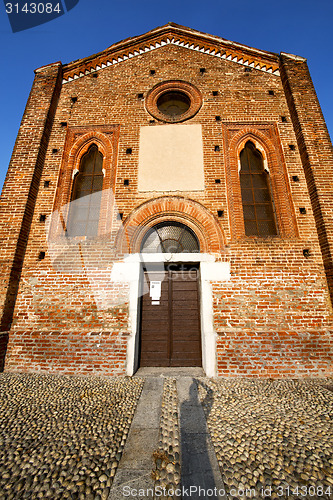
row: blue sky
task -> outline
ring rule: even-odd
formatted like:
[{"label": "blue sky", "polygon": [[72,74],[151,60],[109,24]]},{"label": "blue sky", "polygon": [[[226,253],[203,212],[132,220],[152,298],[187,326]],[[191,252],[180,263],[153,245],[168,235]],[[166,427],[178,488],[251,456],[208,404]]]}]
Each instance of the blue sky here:
[{"label": "blue sky", "polygon": [[80,0],[77,6],[61,17],[41,26],[13,34],[3,4],[0,4],[1,77],[0,86],[1,129],[0,140],[0,189],[4,180],[21,120],[34,77],[33,69],[59,60],[65,63],[96,53],[123,39],[144,33],[170,21],[260,49],[276,52],[288,52],[306,57],[328,128],[333,138],[333,106],[332,93],[333,67],[331,63],[333,0],[280,0],[274,3],[263,0],[240,0],[232,2],[225,0],[139,0]]}]

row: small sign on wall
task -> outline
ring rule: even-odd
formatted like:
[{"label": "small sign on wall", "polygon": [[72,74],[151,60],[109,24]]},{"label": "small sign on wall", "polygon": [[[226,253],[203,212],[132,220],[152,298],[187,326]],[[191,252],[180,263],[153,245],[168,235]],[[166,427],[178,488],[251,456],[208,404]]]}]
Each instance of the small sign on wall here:
[{"label": "small sign on wall", "polygon": [[151,281],[150,284],[150,296],[152,300],[152,305],[160,305],[161,291],[161,281]]}]

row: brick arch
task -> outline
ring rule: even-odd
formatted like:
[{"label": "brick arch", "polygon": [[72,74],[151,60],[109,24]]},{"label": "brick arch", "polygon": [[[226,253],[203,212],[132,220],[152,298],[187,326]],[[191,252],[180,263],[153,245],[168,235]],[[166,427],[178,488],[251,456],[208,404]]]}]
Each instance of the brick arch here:
[{"label": "brick arch", "polygon": [[225,237],[223,232],[214,216],[204,206],[197,202],[184,197],[164,196],[147,201],[132,211],[132,213],[124,220],[122,231],[118,236],[117,247],[120,251],[134,253],[140,252],[141,244],[143,237],[150,228],[161,222],[170,221],[182,223],[192,229],[199,241],[201,253],[216,253],[221,252],[225,245]]},{"label": "brick arch", "polygon": [[[103,155],[103,160],[106,161],[111,158],[112,158],[113,150],[112,144],[110,138],[106,135],[100,132],[96,131],[90,131],[77,139],[72,146],[68,154],[67,163],[68,168],[73,167],[73,166],[77,168],[82,157],[88,150],[92,144],[96,144],[99,150]],[[103,166],[105,169],[108,165]]]},{"label": "brick arch", "polygon": [[227,167],[227,181],[228,189],[230,222],[233,237],[245,237],[245,232],[241,193],[239,177],[240,163],[240,154],[247,141],[252,141],[263,157],[264,166],[268,171],[270,175],[270,181],[276,216],[279,235],[281,237],[293,237],[298,236],[296,220],[292,203],[286,167],[281,151],[281,146],[278,140],[273,141],[264,133],[254,127],[247,126],[238,131],[230,140],[227,155],[228,160]]},{"label": "brick arch", "polygon": [[276,154],[276,148],[268,136],[261,131],[253,127],[244,127],[234,135],[230,141],[229,146],[229,152],[235,151],[239,154],[248,140],[252,140],[256,145],[259,144],[259,150],[265,155],[273,154],[272,155]]}]

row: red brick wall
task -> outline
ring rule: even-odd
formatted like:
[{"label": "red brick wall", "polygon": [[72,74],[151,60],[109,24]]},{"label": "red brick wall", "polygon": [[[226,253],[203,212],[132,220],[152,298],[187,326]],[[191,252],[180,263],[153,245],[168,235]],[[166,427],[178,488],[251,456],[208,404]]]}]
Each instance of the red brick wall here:
[{"label": "red brick wall", "polygon": [[293,378],[308,377],[323,377],[332,376],[332,337],[330,332],[306,329],[306,332],[284,331],[266,331],[257,333],[252,330],[243,330],[225,333],[223,337],[218,337],[217,344],[218,376],[229,377],[261,377],[278,378],[289,377]]},{"label": "red brick wall", "polygon": [[[314,94],[308,97],[307,120],[294,110],[287,82],[287,70],[283,78],[257,69],[245,73],[244,66],[181,47],[168,45],[98,71],[97,78],[87,75],[62,86],[47,145],[39,189],[29,213],[32,218],[10,336],[6,369],[110,374],[124,373],[128,324],[128,291],[124,288],[124,307],[98,307],[87,272],[54,269],[48,253],[44,224],[39,222],[40,214],[50,215],[56,206],[63,182],[62,173],[67,166],[68,136],[73,138],[71,145],[75,145],[75,127],[86,127],[97,134],[106,126],[118,131],[116,163],[108,160],[109,178],[114,174],[116,203],[125,223],[133,221],[138,213],[144,214],[144,203],[158,196],[188,198],[193,200],[184,205],[184,224],[188,218],[189,206],[200,203],[204,210],[196,217],[204,233],[216,235],[212,250],[219,259],[217,248],[223,247],[221,258],[231,263],[231,282],[213,284],[214,324],[218,337],[217,355],[219,375],[232,376],[244,375],[281,376],[321,375],[329,371],[328,360],[332,352],[332,314],[321,251],[326,245],[317,236],[318,220],[310,180],[305,168],[303,145],[298,131],[308,122],[311,98],[315,104],[313,113],[318,113]],[[205,174],[205,192],[138,193],[137,176],[140,126],[160,126],[146,110],[144,99],[137,98],[139,93],[147,94],[158,82],[179,79],[197,86],[203,98],[203,106],[195,116],[183,124],[202,124]],[[268,161],[274,161],[276,180],[274,189],[279,199],[279,237],[263,239],[247,238],[240,229],[242,222],[242,209],[239,204],[237,172],[237,148],[228,147],[237,135],[250,129],[254,138],[266,145]],[[24,193],[27,180],[10,170],[5,190],[15,207],[15,192]],[[39,145],[40,137],[37,102],[30,100],[31,118],[30,135]],[[166,212],[170,219],[181,219],[181,201],[175,210],[171,200]],[[24,150],[20,160],[20,170],[27,175],[35,165],[34,161],[24,166]],[[114,257],[106,244],[105,263],[99,267],[107,270]],[[17,145],[24,144],[27,132],[23,121]],[[99,290],[107,289],[107,273],[102,273]],[[14,242],[3,261],[10,268]],[[22,220],[13,218],[9,225],[19,228]],[[26,198],[17,199],[17,206],[25,208]],[[38,261],[39,251],[46,251],[46,260]],[[37,96],[44,91],[34,86],[32,94]],[[311,144],[311,154],[315,154],[316,135]],[[271,60],[278,66],[279,56],[270,56]],[[292,77],[294,86],[298,78],[296,68]],[[3,228],[0,236],[8,238],[8,230]],[[224,217],[217,218],[217,210],[224,210]],[[320,174],[324,184],[326,172],[322,169]],[[303,254],[305,248],[311,252],[307,259]],[[299,207],[306,207],[306,214],[300,214]],[[283,60],[284,66],[289,68],[289,60]],[[154,201],[146,207],[158,207]],[[49,94],[47,107],[53,102]],[[44,187],[44,181],[50,181],[49,187]],[[291,180],[297,174],[299,182]],[[123,179],[130,179],[126,187]],[[139,220],[145,225],[145,216]],[[133,154],[125,153],[130,147]]]},{"label": "red brick wall", "polygon": [[224,258],[231,263],[231,280],[223,283],[213,283],[214,309],[214,323],[217,333],[217,355],[218,373],[222,376],[264,376],[268,377],[301,376],[328,376],[332,374],[332,364],[333,344],[330,301],[325,277],[320,264],[320,249],[308,259],[304,258],[302,242],[295,239],[283,244],[277,239],[269,241],[257,240],[235,244],[231,244]]},{"label": "red brick wall", "polygon": [[125,375],[126,348],[127,338],[126,332],[114,330],[108,331],[104,330],[99,332],[95,331],[87,332],[82,329],[66,331],[64,328],[56,331],[44,330],[14,331],[10,338],[10,348],[7,355],[6,370],[10,371],[55,373],[93,375]]}]

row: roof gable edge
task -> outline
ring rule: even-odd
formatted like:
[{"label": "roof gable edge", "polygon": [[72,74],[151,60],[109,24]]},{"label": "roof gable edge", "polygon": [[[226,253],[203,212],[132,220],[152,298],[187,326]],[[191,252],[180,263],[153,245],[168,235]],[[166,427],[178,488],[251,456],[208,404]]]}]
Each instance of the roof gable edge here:
[{"label": "roof gable edge", "polygon": [[212,56],[221,58],[259,70],[279,75],[279,55],[274,53],[266,52],[251,48],[210,35],[203,34],[190,29],[169,23],[169,24],[153,30],[143,35],[136,37],[126,39],[113,45],[104,51],[84,59],[81,59],[63,66],[64,74],[63,84],[69,82],[105,68],[141,54],[149,52],[167,44],[177,45],[192,50],[198,50]]}]

